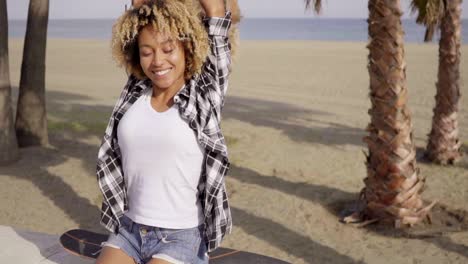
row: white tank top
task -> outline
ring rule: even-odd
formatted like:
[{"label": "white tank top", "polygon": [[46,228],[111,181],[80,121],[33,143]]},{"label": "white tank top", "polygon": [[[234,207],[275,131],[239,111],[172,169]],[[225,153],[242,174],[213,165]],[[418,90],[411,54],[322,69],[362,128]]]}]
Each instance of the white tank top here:
[{"label": "white tank top", "polygon": [[194,131],[189,126],[179,115],[178,106],[175,104],[165,112],[157,112],[151,105],[151,89],[148,90],[127,111],[121,120],[117,129],[118,143],[122,154],[123,170],[128,193],[129,211],[125,214],[134,221],[141,224],[166,228],[194,228],[203,222],[203,215],[197,188],[200,178],[204,156],[204,151],[199,145]]}]

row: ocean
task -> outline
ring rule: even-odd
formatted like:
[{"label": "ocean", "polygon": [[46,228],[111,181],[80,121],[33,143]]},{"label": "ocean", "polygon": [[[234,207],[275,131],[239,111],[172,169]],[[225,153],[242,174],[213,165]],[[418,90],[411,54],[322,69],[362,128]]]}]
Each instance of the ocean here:
[{"label": "ocean", "polygon": [[[332,19],[318,18],[294,19],[246,18],[241,22],[240,29],[240,34],[241,40],[310,40],[333,41],[347,41],[358,42],[367,41],[368,37],[367,32],[367,24],[366,19]],[[110,39],[114,19],[98,19],[72,20],[50,20],[48,27],[48,37],[53,38],[104,39],[102,40]],[[424,27],[415,23],[414,20],[403,20],[403,25],[405,32],[405,42],[422,43],[425,31]],[[25,34],[26,20],[9,20],[9,36],[15,38],[23,38]],[[462,23],[462,40],[468,40],[468,20],[464,19]],[[437,43],[437,35],[432,42]]]}]

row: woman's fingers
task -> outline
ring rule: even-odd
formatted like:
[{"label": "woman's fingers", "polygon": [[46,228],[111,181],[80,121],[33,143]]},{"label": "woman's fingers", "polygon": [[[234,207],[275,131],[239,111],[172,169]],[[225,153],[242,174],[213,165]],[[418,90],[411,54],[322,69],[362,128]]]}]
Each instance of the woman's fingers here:
[{"label": "woman's fingers", "polygon": [[132,0],[132,6],[137,8],[138,7],[139,7],[147,2],[147,0]]}]

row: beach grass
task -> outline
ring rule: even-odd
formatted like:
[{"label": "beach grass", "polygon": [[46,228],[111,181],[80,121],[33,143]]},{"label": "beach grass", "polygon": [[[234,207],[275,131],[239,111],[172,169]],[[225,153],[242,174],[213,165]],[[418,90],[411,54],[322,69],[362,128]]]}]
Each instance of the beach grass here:
[{"label": "beach grass", "polygon": [[48,126],[49,132],[56,133],[64,132],[65,131],[69,131],[79,133],[88,133],[96,135],[104,133],[107,123],[103,122],[97,123],[84,122],[72,121],[62,121],[48,120]]}]

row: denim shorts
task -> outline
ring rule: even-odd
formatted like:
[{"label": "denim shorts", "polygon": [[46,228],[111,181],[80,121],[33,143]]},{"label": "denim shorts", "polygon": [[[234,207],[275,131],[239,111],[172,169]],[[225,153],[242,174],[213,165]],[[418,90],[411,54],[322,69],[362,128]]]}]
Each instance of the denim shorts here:
[{"label": "denim shorts", "polygon": [[165,260],[175,264],[184,263],[207,264],[209,259],[207,252],[204,236],[204,224],[197,227],[185,229],[175,229],[161,228],[143,225],[134,222],[125,215],[120,218],[120,225],[117,234],[111,234],[107,242],[103,242],[102,246],[106,246],[120,249],[135,260],[136,263],[141,264],[147,263],[153,258],[157,258]]}]

